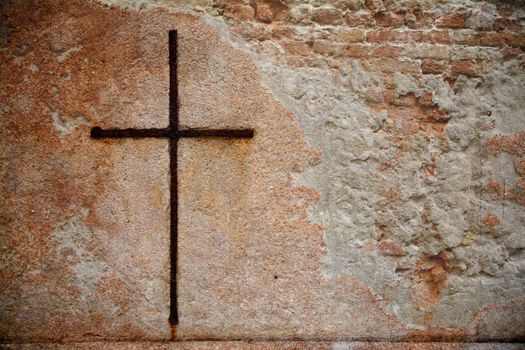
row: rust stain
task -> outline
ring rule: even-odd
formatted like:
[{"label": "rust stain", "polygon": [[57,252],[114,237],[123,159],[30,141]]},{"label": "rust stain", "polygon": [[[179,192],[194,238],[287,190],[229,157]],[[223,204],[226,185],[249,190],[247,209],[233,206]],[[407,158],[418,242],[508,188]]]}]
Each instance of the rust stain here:
[{"label": "rust stain", "polygon": [[492,213],[487,213],[483,219],[483,223],[487,226],[492,227],[498,226],[497,225],[501,224],[501,222],[499,218],[496,214]]},{"label": "rust stain", "polygon": [[487,185],[488,191],[498,196],[499,198],[511,200],[520,205],[525,206],[525,132],[519,132],[512,135],[505,135],[497,134],[488,139],[485,144],[486,148],[490,155],[497,157],[502,153],[506,153],[511,155],[516,172],[519,176],[519,178],[511,188],[504,188],[505,186],[493,178],[489,179]]},{"label": "rust stain", "polygon": [[[411,289],[416,298],[416,305],[423,311],[430,311],[432,306],[438,303],[442,289],[446,287],[448,275],[449,275],[450,269],[448,262],[453,255],[445,250],[440,253],[435,255],[429,255],[417,261],[412,283]],[[429,318],[427,322],[432,321]]]}]

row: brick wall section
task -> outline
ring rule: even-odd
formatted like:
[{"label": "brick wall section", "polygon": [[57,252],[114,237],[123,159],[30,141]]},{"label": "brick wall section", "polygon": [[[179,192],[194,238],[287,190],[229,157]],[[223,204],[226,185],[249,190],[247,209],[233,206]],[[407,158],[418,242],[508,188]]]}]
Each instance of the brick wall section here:
[{"label": "brick wall section", "polygon": [[[267,50],[266,42],[271,42],[281,49],[277,54],[282,56],[283,63],[297,67],[314,67],[338,69],[352,61],[361,60],[369,72],[381,75],[385,87],[380,91],[368,91],[367,101],[377,110],[390,106],[394,108],[411,106],[417,110],[421,120],[439,124],[446,120],[446,116],[433,107],[432,96],[425,94],[416,98],[398,98],[393,91],[393,73],[397,72],[411,76],[417,81],[429,74],[438,75],[452,84],[459,75],[475,77],[489,70],[502,59],[511,59],[522,53],[525,46],[523,11],[504,4],[496,5],[484,3],[473,8],[467,3],[450,7],[431,5],[424,6],[415,2],[400,3],[393,1],[369,0],[355,1],[333,1],[317,6],[303,2],[267,1],[219,1],[217,5],[224,16],[241,36],[249,42],[258,44],[261,51]],[[429,128],[443,129],[438,125]]]},{"label": "brick wall section", "polygon": [[[388,111],[390,118],[401,121],[401,130],[391,130],[391,138],[401,138],[405,135],[426,132],[442,134],[450,117],[433,102],[433,92],[425,90],[420,81],[431,75],[443,80],[452,88],[459,75],[468,78],[479,77],[509,60],[518,59],[524,68],[525,31],[523,3],[453,1],[420,3],[407,1],[377,0],[325,1],[218,1],[214,5],[228,22],[234,32],[248,42],[261,54],[271,55],[281,64],[297,68],[310,67],[342,71],[356,62],[372,75],[380,78],[377,89],[369,88],[360,97],[367,102],[374,112]],[[400,95],[395,89],[395,76],[396,72],[409,77],[422,89],[419,93],[409,92]]]}]

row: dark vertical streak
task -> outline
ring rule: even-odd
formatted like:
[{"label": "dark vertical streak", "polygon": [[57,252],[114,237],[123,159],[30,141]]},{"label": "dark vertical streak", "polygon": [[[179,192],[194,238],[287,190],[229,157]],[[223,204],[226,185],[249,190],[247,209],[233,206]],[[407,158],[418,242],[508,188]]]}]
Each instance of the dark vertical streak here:
[{"label": "dark vertical streak", "polygon": [[[170,285],[170,324],[174,325],[178,324],[177,285],[177,271],[178,233],[178,168],[177,163],[178,141],[178,135],[169,139],[170,165],[170,195],[171,199],[170,208],[170,276],[171,280]],[[170,80],[169,103],[169,129],[176,132],[178,128],[179,111],[178,106],[177,61],[177,30],[169,31],[169,70]]]}]

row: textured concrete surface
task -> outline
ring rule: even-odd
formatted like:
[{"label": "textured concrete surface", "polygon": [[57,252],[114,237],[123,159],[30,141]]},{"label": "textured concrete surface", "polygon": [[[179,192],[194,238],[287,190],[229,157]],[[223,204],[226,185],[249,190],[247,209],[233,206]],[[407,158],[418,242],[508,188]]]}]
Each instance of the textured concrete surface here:
[{"label": "textured concrete surface", "polygon": [[[525,131],[524,12],[522,3],[458,1],[194,1],[53,1],[2,2],[0,142],[2,172],[1,243],[0,338],[12,341],[93,340],[169,340],[169,199],[167,142],[159,140],[94,141],[88,138],[90,127],[166,127],[168,120],[167,30],[179,29],[181,124],[186,127],[254,127],[257,133],[253,141],[183,140],[180,145],[179,299],[180,321],[175,334],[178,339],[209,339],[514,340],[525,339],[525,167]],[[378,344],[336,343],[282,343],[283,348],[373,349]],[[517,348],[521,345],[469,344],[414,344],[415,349]],[[222,343],[209,345],[222,347],[275,348],[274,343]],[[200,348],[206,344],[151,344],[152,348]],[[139,347],[144,344],[97,344],[104,347]],[[410,344],[384,344],[385,348],[399,349]]]}]

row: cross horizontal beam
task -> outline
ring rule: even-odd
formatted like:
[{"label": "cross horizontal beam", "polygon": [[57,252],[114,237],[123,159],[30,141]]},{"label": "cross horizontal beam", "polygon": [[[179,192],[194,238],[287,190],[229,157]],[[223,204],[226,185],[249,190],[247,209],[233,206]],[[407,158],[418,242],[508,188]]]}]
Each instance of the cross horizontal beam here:
[{"label": "cross horizontal beam", "polygon": [[177,138],[219,137],[236,138],[252,138],[254,135],[254,129],[189,129],[173,130],[168,128],[158,129],[154,128],[146,129],[135,129],[131,128],[125,129],[102,129],[99,127],[94,127],[91,131],[91,137],[96,139],[111,138],[168,138],[172,139]]}]

